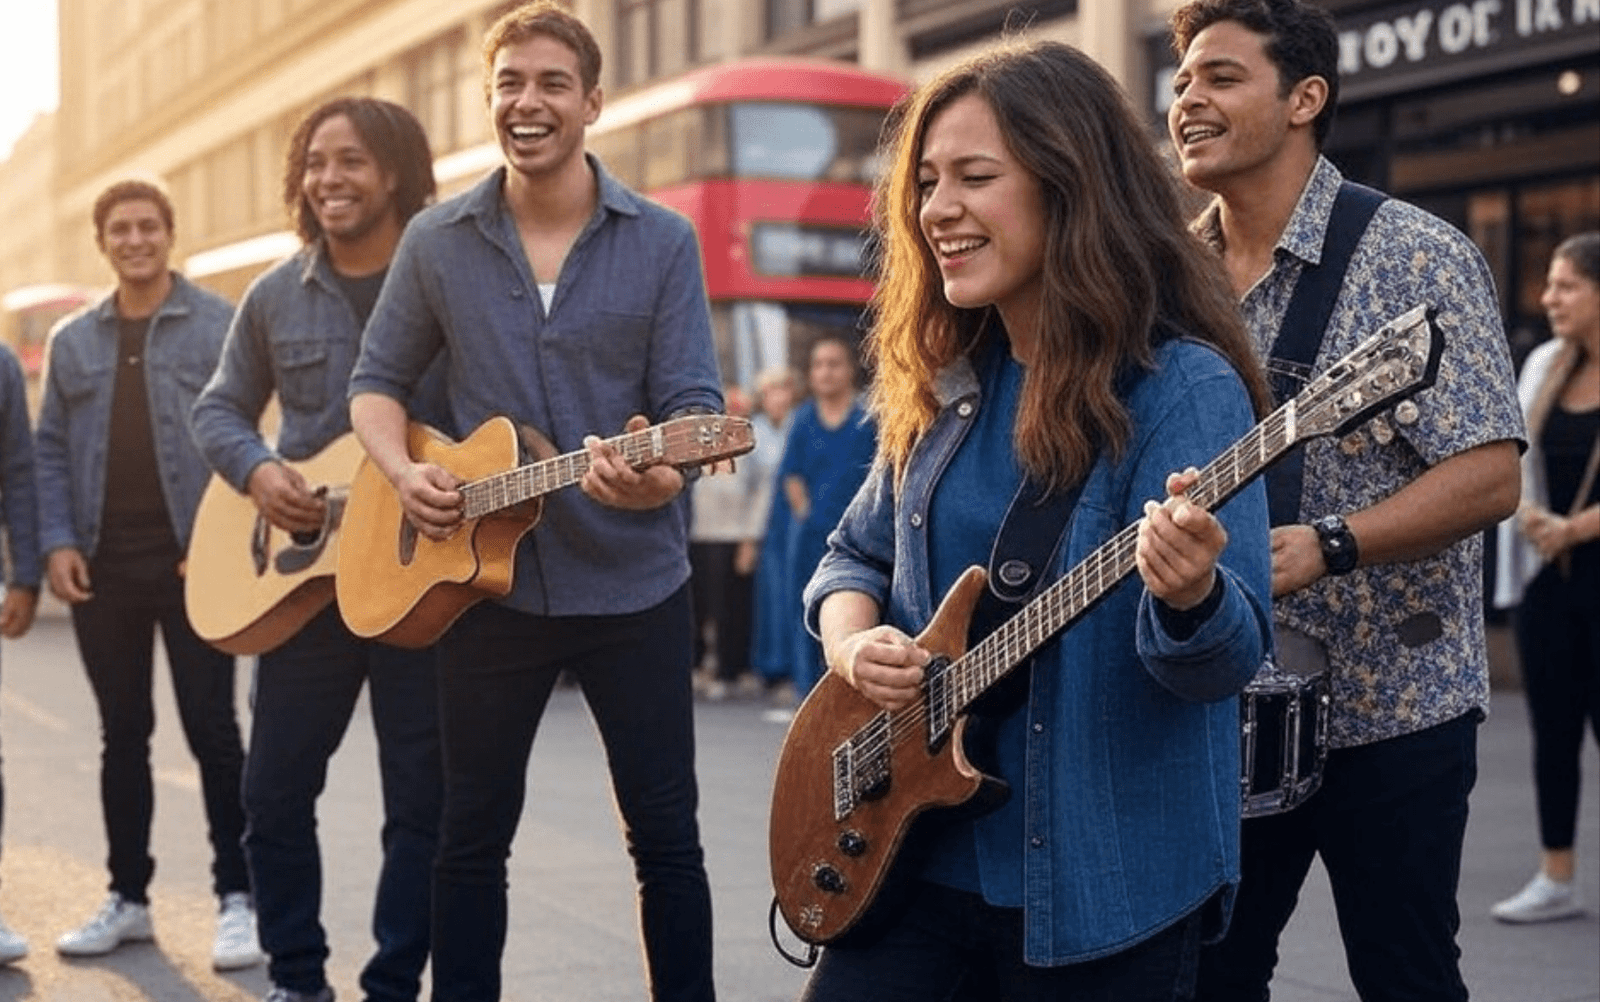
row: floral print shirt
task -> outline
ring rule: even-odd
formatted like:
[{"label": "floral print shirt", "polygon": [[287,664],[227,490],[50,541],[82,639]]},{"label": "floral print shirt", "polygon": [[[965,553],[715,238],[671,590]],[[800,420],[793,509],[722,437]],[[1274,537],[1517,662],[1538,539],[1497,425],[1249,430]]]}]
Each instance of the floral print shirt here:
[{"label": "floral print shirt", "polygon": [[[1386,498],[1445,458],[1493,441],[1524,438],[1524,427],[1494,285],[1482,255],[1464,235],[1440,219],[1393,198],[1382,204],[1352,256],[1313,371],[1320,373],[1393,318],[1422,303],[1435,307],[1446,343],[1436,383],[1340,439],[1322,438],[1307,442],[1300,520],[1361,510]],[[1483,575],[1481,534],[1475,533],[1430,558],[1358,568],[1347,576],[1326,577],[1273,603],[1276,620],[1321,640],[1328,648],[1332,685],[1331,746],[1352,747],[1418,731],[1488,705],[1489,689],[1482,599]],[[1324,235],[1342,176],[1330,162],[1321,157],[1278,243],[1273,266],[1243,297],[1240,307],[1262,358],[1273,346],[1302,268],[1320,260]],[[1198,233],[1221,251],[1220,205],[1213,204],[1197,222]]]}]

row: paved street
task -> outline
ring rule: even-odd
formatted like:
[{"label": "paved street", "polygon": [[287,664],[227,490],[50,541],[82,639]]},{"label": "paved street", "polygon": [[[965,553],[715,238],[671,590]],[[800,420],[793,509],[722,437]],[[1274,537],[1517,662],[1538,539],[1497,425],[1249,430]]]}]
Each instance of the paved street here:
[{"label": "paved street", "polygon": [[[127,947],[104,959],[68,962],[54,955],[53,939],[97,908],[106,887],[97,791],[98,741],[94,709],[65,618],[46,616],[25,640],[4,645],[0,663],[6,805],[0,910],[32,942],[33,954],[0,972],[0,1002],[241,1002],[262,997],[267,987],[262,968],[222,977],[208,967],[213,910],[196,769],[183,744],[166,679],[158,674],[156,875],[152,891],[157,943]],[[512,930],[506,954],[506,997],[513,1002],[629,1002],[643,998],[632,883],[608,796],[598,743],[578,695],[558,691],[536,745],[529,776],[530,798],[511,861]],[[1531,876],[1536,847],[1525,713],[1520,696],[1503,693],[1480,737],[1480,781],[1474,796],[1461,891],[1463,964],[1475,998],[1487,1002],[1600,1002],[1600,922],[1594,915],[1555,925],[1515,928],[1492,922],[1487,908]],[[715,898],[718,991],[725,1002],[776,1002],[795,998],[804,976],[777,957],[767,942],[766,813],[770,775],[782,727],[762,720],[758,704],[737,701],[701,705],[698,719],[703,828]],[[365,929],[376,867],[378,816],[374,738],[363,706],[332,766],[320,816],[326,868],[324,917],[332,942],[331,975],[341,1000],[360,1000],[354,980],[371,943]],[[1344,1002],[1355,998],[1344,969],[1328,893],[1317,870],[1284,943],[1274,999],[1280,1002]],[[1585,796],[1579,846],[1584,899],[1600,903],[1600,816],[1593,777],[1600,773],[1592,743],[1586,751]],[[249,681],[242,661],[239,685],[242,721]]]}]

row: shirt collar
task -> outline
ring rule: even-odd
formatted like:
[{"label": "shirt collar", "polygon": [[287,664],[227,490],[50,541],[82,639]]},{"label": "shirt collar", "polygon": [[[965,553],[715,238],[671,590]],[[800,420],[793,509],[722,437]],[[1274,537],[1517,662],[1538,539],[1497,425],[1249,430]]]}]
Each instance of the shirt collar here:
[{"label": "shirt collar", "polygon": [[[183,315],[188,314],[191,284],[182,274],[176,271],[171,271],[172,286],[167,296],[152,315]],[[116,304],[116,290],[114,289],[100,303],[96,313],[99,320],[106,323],[115,323],[120,319]]]},{"label": "shirt collar", "polygon": [[[1310,264],[1320,263],[1324,240],[1335,198],[1344,178],[1330,161],[1320,156],[1276,245],[1276,250]],[[1219,253],[1226,249],[1221,224],[1221,199],[1214,199],[1194,223],[1194,232],[1208,245]]]},{"label": "shirt collar", "polygon": [[[507,169],[503,164],[489,173],[482,181],[445,207],[442,218],[446,222],[455,222],[470,217],[476,217],[485,224],[498,217],[503,210],[502,192]],[[637,216],[640,212],[639,197],[611,176],[600,161],[593,154],[585,152],[585,156],[597,178],[599,193],[597,213],[603,209],[622,215]]]}]

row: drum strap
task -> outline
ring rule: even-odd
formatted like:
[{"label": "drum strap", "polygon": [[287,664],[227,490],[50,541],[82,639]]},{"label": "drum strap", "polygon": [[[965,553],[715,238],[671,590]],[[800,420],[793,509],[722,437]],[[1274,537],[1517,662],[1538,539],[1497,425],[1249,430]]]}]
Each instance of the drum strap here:
[{"label": "drum strap", "polygon": [[[1308,381],[1351,258],[1378,207],[1387,199],[1381,192],[1349,181],[1342,182],[1331,211],[1319,263],[1306,265],[1300,274],[1277,337],[1266,361],[1267,374],[1277,405],[1282,405],[1297,395]],[[1272,526],[1298,523],[1304,473],[1304,446],[1297,446],[1265,472]]]}]

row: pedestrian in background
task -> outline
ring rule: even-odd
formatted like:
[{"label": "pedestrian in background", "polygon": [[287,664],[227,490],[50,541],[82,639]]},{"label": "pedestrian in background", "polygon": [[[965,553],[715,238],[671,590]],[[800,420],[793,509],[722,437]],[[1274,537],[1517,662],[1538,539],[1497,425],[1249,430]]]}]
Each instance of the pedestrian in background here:
[{"label": "pedestrian in background", "polygon": [[[761,535],[772,472],[742,456],[729,474],[701,478],[693,485],[689,553],[695,621],[695,665],[702,666],[708,650],[715,653],[715,667],[703,675],[702,693],[715,702],[727,699],[750,668],[755,556]],[[723,387],[727,414],[750,417],[750,400],[737,384]],[[714,644],[707,645],[707,633],[714,635]]]},{"label": "pedestrian in background", "polygon": [[1520,892],[1491,908],[1495,918],[1516,924],[1579,916],[1583,910],[1575,892],[1575,831],[1580,788],[1580,762],[1585,722],[1600,741],[1600,522],[1600,338],[1600,232],[1587,232],[1564,241],[1555,250],[1542,299],[1554,337],[1531,352],[1520,375],[1519,394],[1528,426],[1530,447],[1523,456],[1522,500],[1516,515],[1499,525],[1496,605],[1515,608],[1513,624],[1533,733],[1535,790],[1542,850],[1538,872]]},{"label": "pedestrian in background", "polygon": [[841,335],[825,335],[811,344],[807,378],[811,397],[797,408],[779,468],[779,479],[792,516],[785,558],[792,591],[785,604],[791,617],[792,676],[797,698],[803,700],[824,670],[821,645],[805,628],[799,609],[800,595],[827,549],[827,540],[871,468],[876,447],[876,426],[857,400],[858,369],[854,346]]},{"label": "pedestrian in background", "polygon": [[[15,640],[27,633],[33,622],[42,573],[37,524],[37,498],[31,433],[26,405],[24,377],[18,359],[8,346],[0,344],[0,522],[4,526],[3,553],[6,578],[5,594],[0,603],[0,637]],[[0,918],[0,965],[13,962],[27,955],[27,941]],[[3,823],[4,787],[0,778],[0,823]]]},{"label": "pedestrian in background", "polygon": [[760,372],[756,380],[757,407],[752,417],[755,436],[755,449],[742,460],[758,470],[763,490],[762,532],[755,561],[752,662],[780,716],[795,700],[792,679],[792,626],[795,616],[786,561],[786,550],[792,517],[784,491],[778,489],[778,472],[792,423],[797,380],[788,366],[774,366]]},{"label": "pedestrian in background", "polygon": [[240,840],[243,827],[240,787],[243,753],[234,700],[235,659],[209,646],[194,633],[185,611],[181,566],[198,504],[211,472],[189,434],[188,411],[215,368],[233,311],[227,302],[168,269],[174,237],[173,207],[166,193],[148,181],[130,180],[110,185],[93,203],[95,240],[117,276],[117,288],[105,299],[62,322],[51,334],[36,439],[41,538],[52,592],[69,605],[77,644],[98,705],[102,729],[101,800],[109,850],[110,894],[96,915],[58,940],[57,951],[74,957],[104,954],[126,941],[152,939],[147,892],[155,864],[149,850],[154,798],[149,751],[155,720],[152,695],[153,647],[157,626],[164,641],[185,739],[197,760],[212,849],[214,889],[222,903],[212,963],[222,969],[259,963],[249,882]]}]

